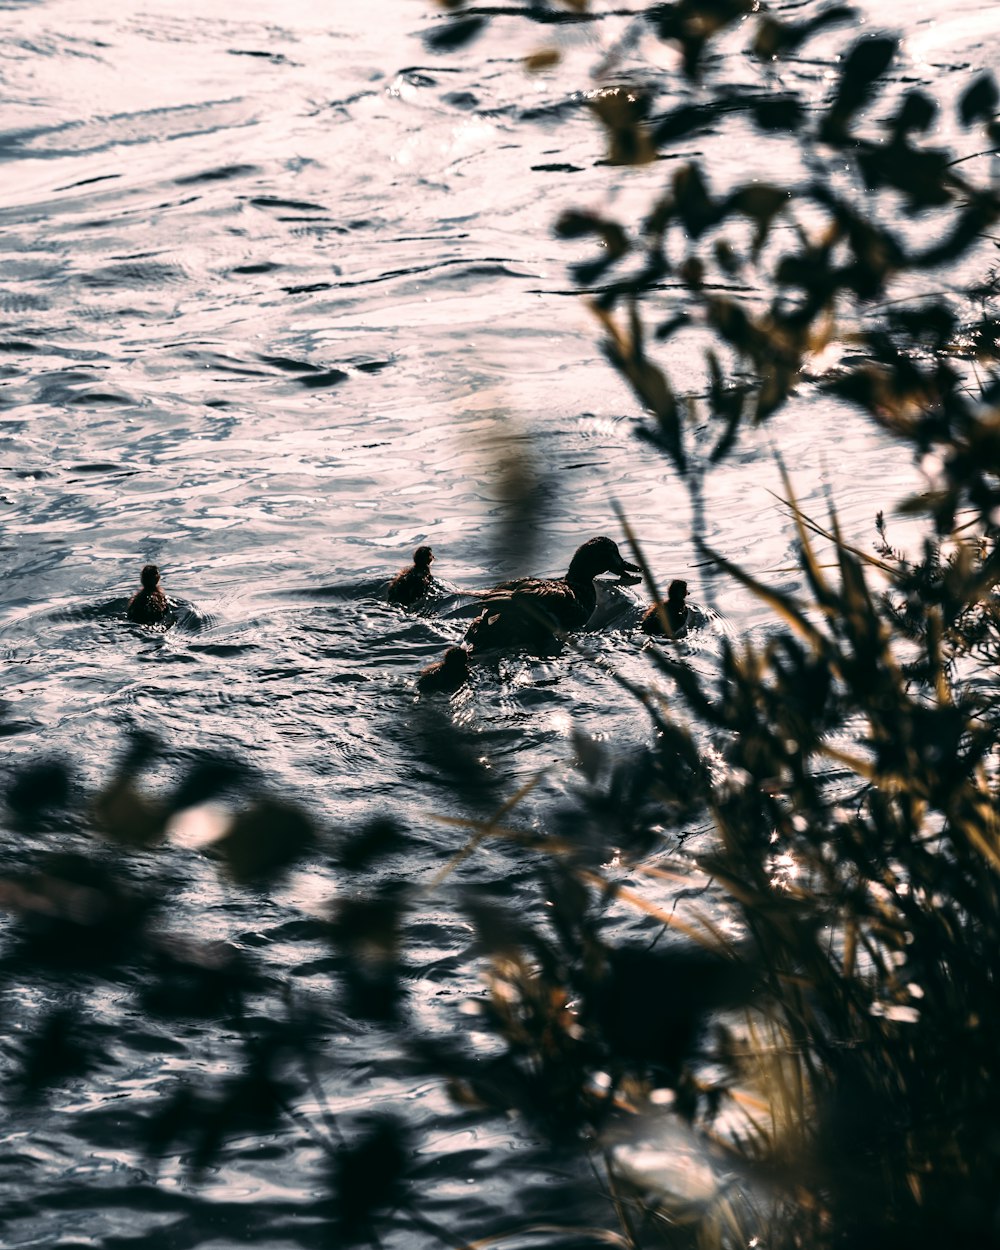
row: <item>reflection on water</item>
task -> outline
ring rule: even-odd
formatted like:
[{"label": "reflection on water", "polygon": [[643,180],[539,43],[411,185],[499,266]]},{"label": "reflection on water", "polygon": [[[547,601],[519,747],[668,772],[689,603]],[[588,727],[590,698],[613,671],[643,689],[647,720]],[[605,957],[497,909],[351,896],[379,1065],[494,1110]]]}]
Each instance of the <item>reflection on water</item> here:
[{"label": "reflection on water", "polygon": [[[345,5],[245,3],[225,16],[183,0],[122,13],[120,6],[49,0],[4,6],[0,306],[0,691],[7,758],[65,751],[89,781],[103,776],[129,728],[157,733],[175,753],[200,747],[230,753],[283,783],[328,823],[366,820],[391,804],[417,825],[405,859],[385,871],[428,881],[463,844],[452,792],[419,754],[414,676],[463,634],[480,588],[522,573],[559,574],[582,539],[614,530],[613,500],[626,510],[661,586],[682,575],[701,606],[682,651],[694,665],[711,659],[721,635],[766,630],[766,614],[743,590],[706,586],[691,544],[687,497],[666,462],[633,437],[634,402],[601,359],[592,326],[565,279],[566,251],[550,230],[561,206],[644,203],[662,173],[653,167],[608,179],[587,113],[563,109],[587,88],[594,39],[613,41],[620,29],[564,35],[564,70],[527,79],[520,68],[535,32],[449,58],[426,52],[418,36],[430,19],[417,0]],[[153,1176],[141,1151],[115,1133],[119,1118],[160,1098],[181,1071],[229,1066],[232,1039],[201,1021],[151,1041],[144,1022],[120,1019],[121,993],[111,985],[95,993],[109,1058],[98,1079],[3,1129],[0,1176],[19,1200],[6,1244],[52,1244],[65,1226],[82,1242],[170,1229],[146,1244],[197,1245],[217,1224],[281,1243],[321,1189],[322,1160],[295,1125],[235,1144],[217,1173],[194,1186],[174,1156]],[[646,592],[608,586],[578,646],[546,661],[512,657],[478,666],[449,711],[475,738],[505,793],[542,774],[524,818],[573,790],[573,728],[632,749],[650,730],[614,679],[651,680],[639,630]],[[752,437],[709,485],[706,541],[791,590],[792,547],[768,446],[780,443],[805,511],[823,514],[829,485],[848,535],[867,547],[875,513],[917,480],[872,430],[808,386],[768,432]],[[511,1193],[491,1161],[526,1149],[514,1132],[455,1129],[440,1087],[408,1088],[382,1039],[345,1032],[326,1100],[346,1115],[402,1098],[434,1174],[427,1185],[428,1208],[454,1209],[458,1190],[471,1227],[503,1216]],[[176,834],[188,882],[171,903],[201,939],[251,946],[304,985],[323,980],[320,949],[282,927],[338,892],[322,855],[275,897],[229,895],[193,851],[211,813],[201,823]],[[937,83],[940,70],[987,62],[998,31],[991,5],[954,5],[945,23],[919,4],[909,6],[911,73]],[[414,1011],[451,1031],[461,996],[439,976],[467,953],[469,928],[429,892],[426,917],[413,930]],[[533,549],[495,546],[510,503],[495,447],[529,435],[548,501]],[[421,542],[434,546],[442,590],[412,614],[384,602],[385,583]],[[125,626],[123,610],[144,562],[157,562],[177,606],[174,629]],[[512,850],[485,842],[461,871],[522,889],[529,871]],[[45,985],[4,987],[8,1019],[29,1019],[45,1000]],[[695,356],[670,362],[678,387],[697,384]],[[789,67],[821,91],[823,68]],[[735,157],[717,153],[720,183]]]}]

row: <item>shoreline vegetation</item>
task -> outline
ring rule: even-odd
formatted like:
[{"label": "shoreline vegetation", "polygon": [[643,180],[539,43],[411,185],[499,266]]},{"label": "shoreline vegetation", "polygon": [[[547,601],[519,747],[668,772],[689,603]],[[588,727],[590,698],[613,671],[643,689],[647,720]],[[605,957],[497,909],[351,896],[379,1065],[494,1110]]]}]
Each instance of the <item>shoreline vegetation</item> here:
[{"label": "shoreline vegetation", "polygon": [[[983,171],[1000,145],[1000,96],[990,73],[974,76],[956,103],[960,151],[932,145],[938,103],[894,72],[899,46],[889,34],[857,35],[849,7],[832,4],[801,23],[759,12],[748,0],[680,0],[639,9],[589,99],[611,171],[653,161],[734,120],[800,152],[796,180],[713,190],[712,171],[694,159],[663,164],[662,192],[639,222],[567,210],[555,226],[568,245],[591,249],[570,271],[594,314],[608,360],[637,397],[644,454],[664,456],[690,491],[696,539],[717,586],[732,577],[771,606],[779,625],[764,644],[726,638],[711,681],[652,639],[649,686],[622,690],[651,725],[649,747],[626,754],[580,733],[573,738],[580,781],[574,805],[540,828],[520,825],[517,808],[533,784],[509,794],[460,725],[438,706],[413,710],[415,747],[464,808],[465,847],[427,886],[396,878],[372,893],[365,872],[406,845],[420,816],[391,812],[356,829],[325,829],[280,787],[226,756],[172,757],[177,780],[166,793],[146,783],[171,746],[137,735],[99,792],[84,793],[69,761],[43,757],[5,777],[7,841],[17,848],[0,875],[0,905],[15,918],[0,961],[4,983],[63,989],[29,1036],[5,1040],[18,1056],[7,1086],[13,1102],[38,1103],[69,1080],[96,1080],[110,1061],[87,1007],[88,986],[110,977],[165,1040],[174,1021],[223,1017],[243,1056],[228,1075],[181,1077],[174,1094],[120,1129],[151,1161],[181,1154],[196,1185],[234,1140],[297,1124],[326,1160],[327,1186],[313,1213],[327,1245],[722,1247],[881,1250],[1000,1245],[1000,720],[997,510],[1000,505],[1000,194]],[[905,501],[878,501],[870,552],[843,541],[835,514],[808,517],[796,502],[794,464],[782,467],[805,595],[768,587],[702,541],[705,476],[790,397],[813,358],[833,347],[841,357],[816,390],[858,408],[926,468],[928,489]],[[482,1227],[467,1227],[422,1200],[431,1167],[414,1156],[404,1113],[343,1124],[320,1110],[324,1041],[349,1027],[386,1031],[407,1081],[441,1081],[470,1125],[511,1118],[537,1143],[532,1166],[594,1168],[586,1206],[498,1213]],[[174,854],[179,826],[218,804],[230,813],[203,841],[228,889],[266,890],[305,857],[321,853],[350,887],[301,930],[325,948],[332,1009],[323,1014],[227,943],[199,944],[171,931],[168,906],[184,872]],[[431,892],[447,892],[476,935],[468,956],[487,984],[474,1022],[493,1042],[488,1059],[453,1035],[424,1032],[408,998],[406,934]],[[509,907],[501,882],[472,886],[455,871],[488,838],[505,839],[536,864],[536,911]],[[844,35],[834,82],[819,105],[781,83],[780,64],[832,29]],[[497,38],[492,11],[450,0],[427,38],[434,52],[458,56],[471,38]],[[615,68],[648,38],[678,50],[685,100],[660,100],[669,83]],[[684,343],[703,344],[705,393],[676,394],[662,360]],[[759,90],[719,81],[716,42],[740,37],[760,71]],[[519,9],[544,38],[554,24],[594,20],[585,0]],[[725,927],[698,910],[698,887],[709,878],[726,889],[733,924]],[[925,527],[919,554],[892,546],[892,509]],[[715,831],[710,850],[696,859],[665,854],[699,823]],[[611,917],[632,910],[657,925],[654,938],[615,937]],[[633,518],[622,518],[626,539],[653,598],[662,605]],[[537,502],[529,477],[515,509],[529,530]],[[558,46],[544,46],[527,70],[542,73],[558,63]],[[662,904],[629,882],[662,883]]]}]

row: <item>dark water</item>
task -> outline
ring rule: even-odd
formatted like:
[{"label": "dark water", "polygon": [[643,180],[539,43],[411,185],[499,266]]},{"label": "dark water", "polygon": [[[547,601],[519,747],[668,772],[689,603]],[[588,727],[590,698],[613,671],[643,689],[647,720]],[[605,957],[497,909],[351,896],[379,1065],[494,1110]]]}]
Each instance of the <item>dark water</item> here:
[{"label": "dark water", "polygon": [[[0,649],[5,767],[40,753],[67,753],[86,782],[102,778],[132,728],[158,734],[168,751],[153,784],[166,785],[186,749],[234,752],[306,802],[321,822],[356,822],[388,809],[407,813],[417,833],[410,858],[384,870],[429,886],[409,952],[413,1009],[420,1024],[453,1031],[481,985],[447,978],[471,940],[434,878],[467,835],[436,818],[459,810],[421,762],[415,673],[463,633],[471,590],[520,572],[561,573],[578,542],[599,532],[621,537],[612,502],[628,514],[662,583],[681,575],[708,609],[683,649],[694,664],[709,664],[721,636],[766,632],[767,613],[744,592],[707,587],[692,552],[687,496],[666,462],[635,438],[635,402],[601,358],[594,325],[565,277],[571,251],[550,230],[563,205],[622,213],[651,199],[660,170],[608,171],[586,113],[554,121],[592,83],[587,71],[621,24],[563,35],[565,63],[555,76],[525,77],[520,58],[543,40],[510,24],[453,59],[425,51],[428,10],[418,0],[225,6],[154,3],[131,15],[112,5],[49,0],[5,4],[0,61]],[[107,1062],[96,1079],[68,1084],[44,1110],[21,1111],[1,1129],[0,1178],[12,1211],[3,1245],[126,1245],[158,1230],[157,1246],[322,1243],[309,1215],[323,1184],[324,1153],[298,1127],[233,1143],[212,1175],[192,1182],[179,1154],[154,1173],[117,1126],[161,1097],[182,1072],[225,1073],[234,1039],[202,1021],[166,1041],[127,1009],[127,989],[108,984],[90,1002],[107,1031]],[[648,741],[649,724],[612,678],[653,680],[637,627],[645,596],[610,585],[578,653],[480,668],[447,713],[478,740],[504,794],[544,773],[522,814],[528,826],[578,784],[571,735],[574,727],[628,752]],[[848,536],[868,547],[874,516],[922,480],[876,433],[808,386],[770,429],[751,436],[709,485],[707,540],[733,560],[794,588],[792,541],[769,448],[780,445],[805,509],[823,517],[831,490]],[[429,1207],[457,1215],[467,1233],[511,1204],[504,1177],[527,1144],[513,1126],[457,1123],[439,1084],[411,1085],[384,1036],[344,1029],[323,1095],[338,1116],[401,1104],[417,1133]],[[308,995],[324,993],[317,949],[287,933],[294,917],[320,913],[343,887],[318,859],[266,895],[225,888],[184,829],[171,852],[185,884],[172,904],[174,928],[248,949]],[[1000,24],[993,4],[881,7],[879,22],[907,28],[902,70],[911,80],[958,90],[995,52]],[[522,456],[547,488],[532,543],[503,546],[505,464]],[[384,585],[420,542],[433,545],[442,590],[425,609],[409,615],[385,603]],[[121,614],[144,561],[159,563],[178,618],[167,632],[126,625]],[[462,865],[460,876],[527,889],[530,864],[487,841]],[[52,999],[44,983],[3,988],[5,1019],[26,1027]],[[819,100],[833,71],[821,58],[785,71]],[[715,153],[714,177],[746,176],[750,148]],[[668,361],[678,389],[699,384],[695,354]],[[657,902],[671,905],[669,889],[636,881]]]}]

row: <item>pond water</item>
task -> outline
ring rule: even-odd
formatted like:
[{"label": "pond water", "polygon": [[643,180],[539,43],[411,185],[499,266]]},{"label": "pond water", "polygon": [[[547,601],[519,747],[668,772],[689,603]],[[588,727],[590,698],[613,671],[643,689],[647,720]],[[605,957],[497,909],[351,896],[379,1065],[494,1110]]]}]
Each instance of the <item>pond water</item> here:
[{"label": "pond water", "polygon": [[[663,171],[608,169],[592,117],[572,105],[625,30],[625,18],[555,31],[499,19],[490,34],[456,55],[428,52],[421,38],[438,18],[422,0],[223,5],[155,0],[133,10],[95,0],[0,2],[6,35],[0,48],[0,690],[5,771],[38,754],[68,756],[84,784],[99,783],[135,728],[158,736],[166,754],[150,785],[167,785],[191,749],[236,754],[308,806],[322,825],[355,824],[389,810],[404,814],[415,833],[409,855],[383,872],[428,885],[427,908],[407,950],[414,1013],[441,1030],[455,1029],[478,980],[444,981],[469,945],[469,929],[431,883],[468,834],[440,819],[463,808],[421,756],[424,708],[415,700],[415,674],[463,634],[474,590],[523,572],[558,575],[584,538],[622,533],[613,506],[621,504],[662,584],[683,575],[706,610],[684,653],[707,666],[721,637],[766,634],[768,611],[741,590],[706,583],[692,543],[688,494],[665,459],[636,437],[637,402],[602,357],[596,325],[565,273],[582,252],[554,237],[551,224],[565,206],[622,213],[649,200]],[[236,1142],[214,1173],[191,1180],[179,1154],[154,1171],[115,1126],[155,1102],[182,1072],[225,1072],[233,1039],[223,1025],[202,1020],[176,1035],[167,1060],[114,983],[93,991],[90,1004],[108,1031],[101,1077],[75,1083],[0,1128],[0,1179],[11,1205],[4,1245],[327,1244],[311,1219],[324,1156],[299,1128]],[[636,627],[647,595],[609,585],[578,652],[480,667],[446,712],[478,745],[504,797],[541,775],[521,814],[528,827],[577,786],[574,729],[629,752],[648,742],[649,722],[614,679],[653,680]],[[918,472],[880,435],[809,385],[767,429],[749,434],[708,484],[705,539],[729,558],[794,590],[794,550],[771,448],[780,447],[806,511],[824,518],[830,492],[849,538],[870,547],[875,514],[921,484]],[[527,1140],[509,1125],[455,1121],[439,1084],[410,1085],[382,1035],[345,1030],[323,1089],[329,1109],[349,1119],[368,1107],[403,1104],[419,1136],[429,1208],[450,1214],[470,1238],[511,1205],[508,1170]],[[321,998],[325,988],[287,926],[296,915],[319,913],[343,886],[320,855],[267,894],[233,892],[195,850],[177,845],[171,925],[204,941],[224,938]],[[953,95],[996,53],[1000,9],[969,1],[878,9],[881,24],[906,24],[900,75]],[[389,606],[384,586],[420,543],[434,547],[440,592],[416,614]],[[167,632],[126,625],[122,612],[145,561],[158,563],[179,618]],[[485,842],[461,866],[460,877],[523,888],[531,873],[523,858]],[[57,987],[5,982],[3,1014],[16,1035],[53,1002]],[[718,185],[752,171],[753,147],[697,141]],[[819,101],[830,84],[829,38],[783,72]],[[530,524],[514,527],[508,485],[514,464],[543,484]],[[522,57],[556,40],[564,56],[555,72],[526,76]],[[667,363],[678,390],[699,387],[699,358],[675,352]],[[686,92],[668,48],[654,53]],[[550,1174],[532,1182],[559,1202]]]}]

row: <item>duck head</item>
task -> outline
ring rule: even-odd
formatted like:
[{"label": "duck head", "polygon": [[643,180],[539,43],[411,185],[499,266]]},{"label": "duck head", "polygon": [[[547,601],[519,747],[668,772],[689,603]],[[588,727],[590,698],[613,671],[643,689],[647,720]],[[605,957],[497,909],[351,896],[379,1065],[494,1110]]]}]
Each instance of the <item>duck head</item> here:
[{"label": "duck head", "polygon": [[467,672],[469,664],[469,653],[463,646],[450,646],[444,653],[443,662],[445,669],[449,672]]},{"label": "duck head", "polygon": [[158,567],[153,564],[147,564],[142,568],[140,576],[142,587],[147,590],[154,590],[158,585],[160,581],[160,575]]},{"label": "duck head", "polygon": [[428,569],[434,558],[432,550],[429,546],[419,546],[414,552],[413,558],[414,566],[419,569]]},{"label": "duck head", "polygon": [[641,579],[637,576],[641,572],[638,566],[623,559],[617,544],[609,537],[601,536],[589,540],[578,548],[573,557],[567,575],[567,581],[590,581],[601,573],[610,572],[619,574],[623,581],[632,584]]},{"label": "duck head", "polygon": [[687,582],[681,579],[676,579],[670,582],[668,589],[668,603],[679,607],[684,604],[688,590]]}]

